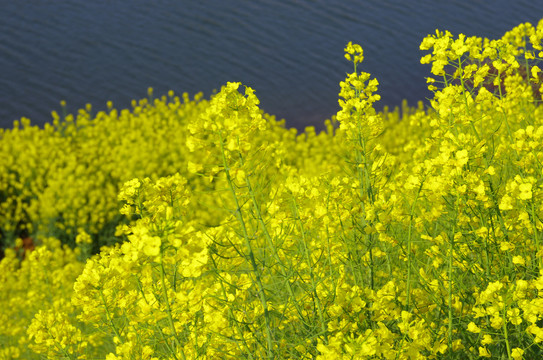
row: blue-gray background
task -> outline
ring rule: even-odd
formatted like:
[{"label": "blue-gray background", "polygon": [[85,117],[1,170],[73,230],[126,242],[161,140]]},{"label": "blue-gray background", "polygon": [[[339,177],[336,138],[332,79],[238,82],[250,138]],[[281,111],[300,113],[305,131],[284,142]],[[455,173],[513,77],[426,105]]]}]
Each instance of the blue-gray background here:
[{"label": "blue-gray background", "polygon": [[399,105],[404,98],[413,104],[429,96],[424,79],[429,73],[429,66],[418,63],[422,54],[418,49],[422,38],[436,29],[494,38],[522,22],[536,24],[543,15],[543,0],[427,0],[416,1],[396,0],[158,0],[0,0],[0,127],[11,127],[13,120],[26,116],[39,125],[51,120],[50,111],[60,109],[59,100],[66,100],[71,113],[91,102],[95,111],[105,108],[106,101],[112,100],[117,108],[130,107],[130,100],[146,97],[147,87],[154,87],[156,96],[164,94],[170,89],[179,94],[203,92],[206,97],[228,81],[239,81],[254,88],[264,110],[286,120],[289,127],[318,126],[337,111],[338,84],[352,68],[343,57],[343,48],[348,41],[360,43],[366,52],[362,70],[378,78],[382,100],[377,107]]}]

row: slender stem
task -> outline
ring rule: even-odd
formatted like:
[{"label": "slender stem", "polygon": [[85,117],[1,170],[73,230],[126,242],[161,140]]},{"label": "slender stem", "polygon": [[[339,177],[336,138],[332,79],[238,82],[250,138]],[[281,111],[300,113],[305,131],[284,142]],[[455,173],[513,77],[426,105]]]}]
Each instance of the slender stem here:
[{"label": "slender stem", "polygon": [[[175,351],[171,346],[167,340],[161,328],[158,323],[155,325],[163,340],[166,346],[174,358],[177,360],[177,355],[176,357]],[[137,287],[142,297],[146,304],[150,304],[143,290],[143,288],[140,279],[136,276],[134,276]],[[185,359],[184,353],[182,351],[182,358]]]},{"label": "slender stem", "polygon": [[65,354],[64,355],[70,359],[73,359],[73,356],[67,352],[67,351],[63,345],[59,342],[58,342],[56,337],[53,335],[49,329],[47,329],[48,334],[58,343],[58,348],[60,348],[61,352]]},{"label": "slender stem", "polygon": [[504,337],[506,345],[507,353],[507,358],[510,360],[511,360],[511,348],[508,335],[507,324],[507,307],[508,306],[504,305],[503,312],[503,324],[502,328],[503,328]]},{"label": "slender stem", "polygon": [[[275,259],[280,266],[279,268],[282,276],[286,279],[289,277],[285,269],[286,267],[283,262],[279,255],[276,247],[268,230],[263,218],[260,206],[255,196],[251,182],[249,176],[246,176],[245,181],[250,195],[254,210],[257,216],[258,221],[261,228]],[[301,316],[302,311],[298,303],[290,282],[288,280],[286,283],[289,294],[294,301],[294,305]],[[243,166],[243,158],[240,154],[240,161]]]},{"label": "slender stem", "polygon": [[[247,355],[249,359],[253,360],[254,359],[250,351],[245,338],[241,329],[240,328],[239,323],[236,319],[232,311],[231,307],[228,307],[228,314],[230,318],[231,318],[235,325],[235,327],[241,339]],[[228,301],[228,298],[224,284],[221,277],[218,277],[220,281],[219,281],[223,295],[224,301]],[[214,257],[210,255],[210,258],[216,271],[218,271],[218,268]],[[239,349],[239,344],[238,347]]]},{"label": "slender stem", "polygon": [[455,211],[455,216],[449,242],[448,261],[448,340],[449,348],[452,352],[453,325],[453,309],[452,305],[453,283],[453,261],[454,241],[456,230],[456,217],[458,214],[458,207],[459,197],[457,197],[455,203]]},{"label": "slender stem", "polygon": [[409,226],[408,228],[407,251],[408,264],[407,265],[408,269],[407,270],[407,286],[406,290],[407,294],[406,309],[408,312],[410,307],[411,293],[411,285],[412,263],[412,236],[413,220],[415,209],[416,204],[421,191],[423,186],[424,181],[422,180],[414,200],[411,206]]},{"label": "slender stem", "polygon": [[173,319],[172,315],[172,311],[170,305],[166,287],[165,282],[165,272],[162,255],[162,251],[161,250],[160,267],[161,283],[164,300],[166,304],[167,313],[170,327],[173,335],[174,341],[179,349],[183,349],[177,337],[177,333]]},{"label": "slender stem", "polygon": [[[531,209],[532,221],[534,237],[534,243],[535,249],[534,254],[538,254],[540,250],[540,244],[538,234],[537,224],[537,220],[535,212],[535,208],[533,199],[532,198],[531,205]],[[542,260],[541,256],[536,256],[538,263],[538,270],[542,269]]]},{"label": "slender stem", "polygon": [[[366,147],[367,143],[367,139],[363,135],[362,125],[360,121],[357,121],[357,127],[358,131],[357,136],[356,159],[357,172],[359,177],[360,185],[360,190],[361,200],[367,194],[369,201],[373,206],[374,203],[374,191],[372,187],[371,174],[371,166]],[[369,268],[370,276],[370,286],[373,291],[374,287],[374,278],[373,249],[373,239],[371,234],[367,235],[361,234],[367,238],[366,244],[370,259],[370,264]],[[361,225],[365,227],[368,223],[363,215],[362,223]],[[363,214],[365,214],[365,208],[363,200],[361,204]],[[358,112],[356,116],[360,117],[361,116]]]},{"label": "slender stem", "polygon": [[270,319],[266,295],[264,291],[264,287],[262,283],[258,266],[256,263],[253,250],[250,242],[246,224],[241,211],[241,207],[232,181],[228,164],[226,158],[222,134],[219,130],[219,142],[221,149],[222,161],[230,191],[236,207],[235,215],[242,228],[246,249],[247,247],[249,261],[252,267],[258,289],[259,296],[263,309],[266,328],[267,350],[267,355],[269,359],[273,359],[273,337],[271,329]]},{"label": "slender stem", "polygon": [[[173,358],[177,360],[177,355],[176,357],[175,351],[171,346],[165,336],[162,330],[158,324],[155,325],[160,334],[163,341],[170,352],[172,354]],[[183,351],[181,352],[182,358],[184,360],[186,359]]]},{"label": "slender stem", "polygon": [[106,315],[107,319],[115,334],[120,340],[121,338],[121,337],[117,329],[112,320],[111,314],[110,313],[101,288],[99,291],[101,299],[106,311]]},{"label": "slender stem", "polygon": [[302,238],[302,242],[304,247],[304,251],[309,268],[312,285],[313,294],[317,308],[322,332],[324,336],[326,343],[328,342],[326,324],[324,318],[321,304],[316,289],[316,283],[310,254],[307,246],[305,234],[305,230],[301,221],[298,210],[297,204],[295,200],[293,200],[296,218],[299,225]]}]

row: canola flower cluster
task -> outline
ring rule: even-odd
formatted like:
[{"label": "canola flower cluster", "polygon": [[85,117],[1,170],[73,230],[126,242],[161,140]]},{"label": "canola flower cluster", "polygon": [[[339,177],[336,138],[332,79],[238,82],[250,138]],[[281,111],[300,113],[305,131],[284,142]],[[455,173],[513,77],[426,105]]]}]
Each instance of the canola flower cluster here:
[{"label": "canola flower cluster", "polygon": [[[6,256],[0,262],[0,359],[323,359],[536,359],[543,356],[543,138],[542,75],[537,63],[543,59],[543,20],[536,25],[521,24],[496,41],[438,31],[422,40],[421,49],[429,52],[420,62],[432,64],[429,88],[435,93],[430,106],[376,113],[378,81],[359,69],[364,58],[361,45],[348,43],[344,55],[355,67],[340,84],[340,111],[319,135],[310,127],[300,135],[261,110],[253,88],[230,82],[209,99],[168,96],[134,102],[132,111],[112,109],[91,116],[90,108],[39,129],[25,120],[0,134],[0,150],[7,156],[0,159],[0,229]],[[36,250],[21,255],[12,248],[28,233],[36,240]]]}]

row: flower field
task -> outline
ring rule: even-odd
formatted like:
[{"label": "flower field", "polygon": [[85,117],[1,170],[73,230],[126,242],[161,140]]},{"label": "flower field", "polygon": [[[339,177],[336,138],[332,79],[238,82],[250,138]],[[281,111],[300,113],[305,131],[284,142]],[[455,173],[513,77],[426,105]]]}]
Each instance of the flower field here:
[{"label": "flower field", "polygon": [[311,127],[300,133],[262,111],[254,90],[239,83],[229,83],[210,98],[152,94],[121,111],[108,102],[108,110],[94,113],[90,105],[75,114],[53,113],[53,122],[40,128],[23,119],[0,132],[0,288],[0,359],[448,359],[543,359],[543,77],[537,63],[543,59],[543,20],[536,25],[521,24],[496,41],[438,31],[422,40],[422,63],[432,65],[428,85],[434,94],[430,108],[402,106],[402,110],[377,112],[378,81],[363,71],[363,48],[349,42],[344,55],[354,68],[340,84],[339,111],[319,134]]}]

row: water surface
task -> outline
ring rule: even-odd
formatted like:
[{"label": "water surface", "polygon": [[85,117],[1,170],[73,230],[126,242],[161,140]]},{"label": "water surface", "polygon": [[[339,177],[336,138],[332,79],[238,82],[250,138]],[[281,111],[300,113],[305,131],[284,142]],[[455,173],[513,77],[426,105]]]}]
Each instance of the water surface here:
[{"label": "water surface", "polygon": [[522,22],[536,23],[543,14],[543,7],[530,0],[424,0],[416,1],[394,0],[235,0],[172,1],[116,0],[36,0],[14,1],[0,0],[0,127],[10,127],[13,120],[26,116],[38,125],[51,120],[50,111],[60,109],[59,101],[65,99],[71,112],[90,103],[99,111],[111,99],[118,108],[130,107],[130,100],[146,97],[147,87],[153,87],[158,96],[168,91],[210,94],[228,81],[239,81],[254,88],[263,108],[270,113],[286,119],[288,126],[300,128],[319,124],[337,111],[338,82],[352,69],[343,57],[343,48],[348,41],[361,43],[366,58],[361,68],[379,79],[382,99],[377,107],[399,105],[404,98],[413,104],[429,96],[424,78],[429,75],[429,66],[419,64],[421,53],[418,49],[422,38],[437,28],[457,33],[495,38]]}]

